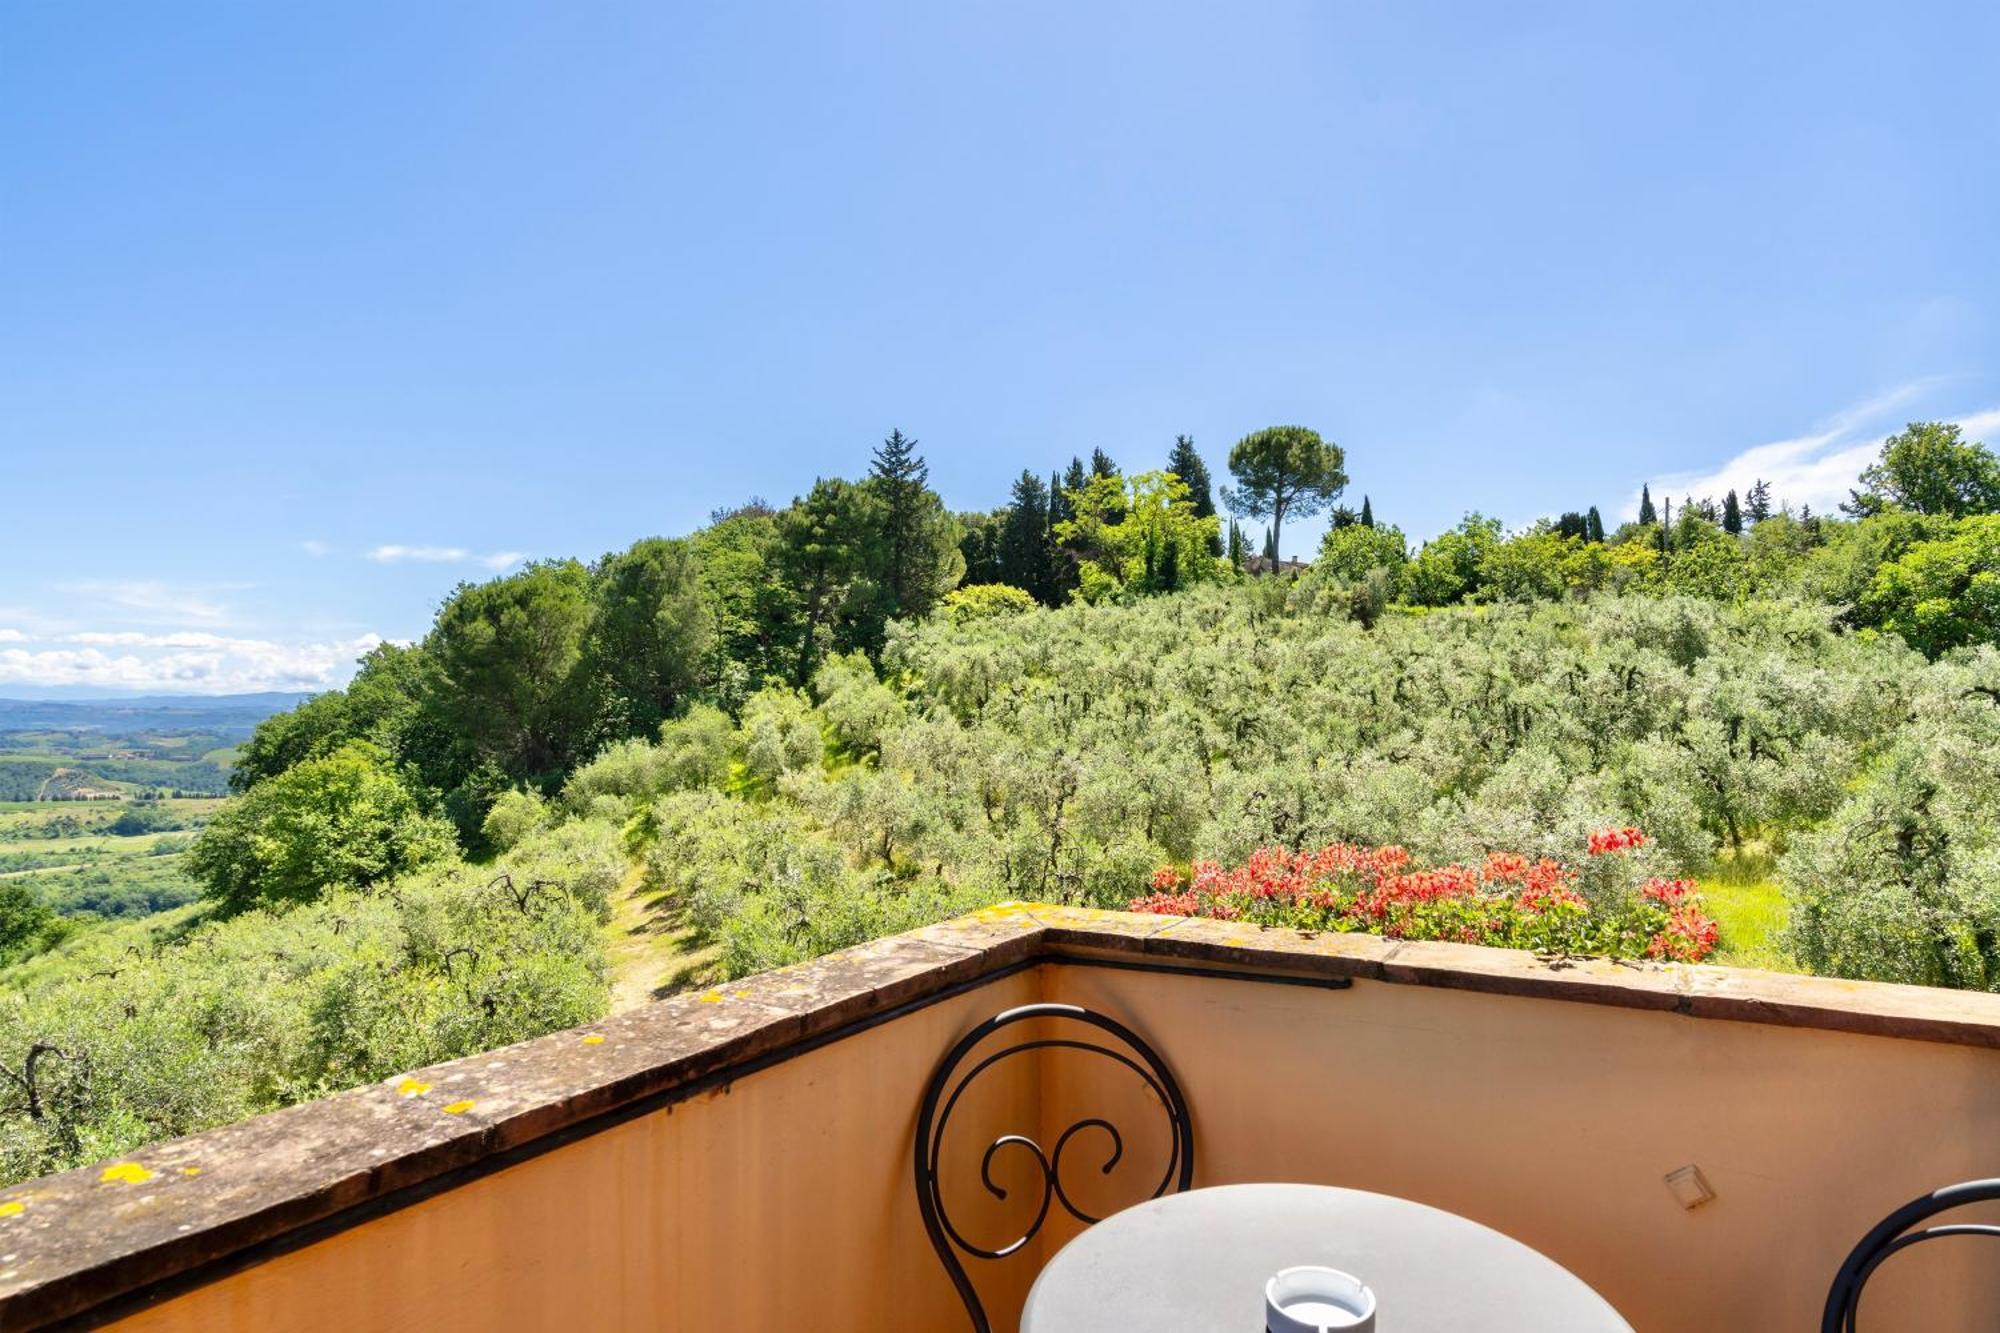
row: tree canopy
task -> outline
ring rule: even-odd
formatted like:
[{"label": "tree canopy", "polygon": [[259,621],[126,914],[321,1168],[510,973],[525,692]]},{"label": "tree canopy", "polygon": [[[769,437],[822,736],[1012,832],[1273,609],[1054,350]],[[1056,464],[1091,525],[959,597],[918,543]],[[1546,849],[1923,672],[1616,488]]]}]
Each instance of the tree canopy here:
[{"label": "tree canopy", "polygon": [[1230,450],[1229,467],[1237,485],[1224,491],[1225,502],[1232,512],[1271,520],[1271,551],[1274,565],[1281,555],[1282,526],[1286,517],[1306,517],[1319,512],[1341,494],[1347,484],[1344,451],[1303,426],[1273,426],[1247,435]]}]

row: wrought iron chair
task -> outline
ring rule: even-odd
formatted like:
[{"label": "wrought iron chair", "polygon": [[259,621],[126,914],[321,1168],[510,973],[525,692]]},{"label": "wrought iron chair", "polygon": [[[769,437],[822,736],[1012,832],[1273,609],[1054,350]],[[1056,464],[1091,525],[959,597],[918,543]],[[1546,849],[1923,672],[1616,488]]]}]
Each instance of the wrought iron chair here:
[{"label": "wrought iron chair", "polygon": [[[1164,1171],[1148,1198],[1189,1189],[1193,1175],[1192,1124],[1183,1092],[1159,1055],[1138,1035],[1112,1018],[1072,1004],[1038,1003],[1007,1010],[974,1026],[947,1054],[927,1085],[918,1120],[914,1151],[915,1177],[921,1211],[929,1237],[964,1303],[976,1333],[990,1333],[991,1325],[958,1252],[980,1259],[997,1260],[1019,1251],[1039,1232],[1054,1202],[1087,1225],[1102,1220],[1083,1211],[1065,1189],[1061,1175],[1063,1151],[1079,1133],[1096,1129],[1109,1137],[1110,1152],[1100,1171],[1109,1176],[1125,1154],[1124,1138],[1112,1122],[1095,1116],[1076,1120],[1058,1136],[1051,1151],[1024,1134],[1002,1134],[988,1145],[981,1160],[981,1179],[988,1193],[1003,1200],[1008,1192],[992,1178],[995,1155],[1010,1147],[1025,1150],[1040,1167],[1042,1194],[1031,1221],[1019,1238],[993,1249],[969,1241],[948,1217],[939,1177],[939,1160],[949,1120],[969,1085],[989,1068],[1012,1057],[1039,1050],[1074,1050],[1112,1059],[1132,1071],[1154,1095],[1167,1119],[1169,1152]],[[979,1058],[961,1077],[959,1068],[985,1039],[1018,1023],[1057,1019],[1057,1025],[1080,1024],[1115,1038],[1127,1051],[1079,1037],[1042,1037],[1017,1041]]]},{"label": "wrought iron chair", "polygon": [[1911,1245],[1940,1237],[1973,1235],[2000,1236],[2000,1226],[1968,1223],[1929,1227],[1916,1232],[1909,1229],[1935,1215],[1968,1204],[2000,1199],[2000,1179],[1984,1179],[1952,1185],[1922,1196],[1897,1209],[1869,1232],[1847,1257],[1834,1281],[1823,1314],[1822,1333],[1855,1333],[1859,1302],[1866,1283],[1885,1259]]}]

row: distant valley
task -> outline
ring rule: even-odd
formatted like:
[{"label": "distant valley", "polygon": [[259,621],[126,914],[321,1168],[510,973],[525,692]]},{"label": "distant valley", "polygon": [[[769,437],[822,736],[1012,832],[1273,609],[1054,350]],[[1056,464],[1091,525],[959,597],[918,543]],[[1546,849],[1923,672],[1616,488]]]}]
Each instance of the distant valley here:
[{"label": "distant valley", "polygon": [[0,699],[0,802],[110,801],[152,797],[204,797],[224,795],[236,748],[265,716],[291,708],[308,696],[288,692],[229,696],[163,696],[73,701]]}]

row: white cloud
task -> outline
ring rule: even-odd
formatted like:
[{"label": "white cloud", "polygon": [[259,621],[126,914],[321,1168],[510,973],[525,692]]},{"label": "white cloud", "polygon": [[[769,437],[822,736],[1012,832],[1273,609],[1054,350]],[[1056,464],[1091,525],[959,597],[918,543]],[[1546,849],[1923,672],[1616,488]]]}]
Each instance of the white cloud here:
[{"label": "white cloud", "polygon": [[315,539],[306,539],[299,543],[300,549],[310,555],[317,557],[324,557],[330,553],[331,548],[326,542]]},{"label": "white cloud", "polygon": [[366,557],[381,564],[408,561],[431,563],[475,563],[496,571],[507,569],[527,558],[523,553],[512,551],[477,553],[455,546],[385,544],[371,548]]},{"label": "white cloud", "polygon": [[[1905,423],[1897,409],[1938,384],[1935,379],[1911,383],[1840,412],[1812,434],[1749,447],[1714,468],[1667,475],[1651,481],[1651,491],[1656,503],[1670,498],[1678,502],[1685,496],[1720,498],[1730,489],[1742,494],[1760,479],[1768,483],[1776,502],[1828,512],[1848,498],[1861,470],[1878,457],[1882,440]],[[1954,418],[1969,438],[1991,440],[2000,435],[2000,407]],[[1639,496],[1635,489],[1622,508],[1621,516],[1629,520],[1637,515]]]},{"label": "white cloud", "polygon": [[469,553],[465,548],[423,545],[385,544],[376,546],[368,552],[368,559],[383,563],[410,561],[441,563],[459,562],[468,559]]},{"label": "white cloud", "polygon": [[[122,631],[83,631],[60,636],[61,647],[0,649],[0,685],[30,685],[40,687],[82,687],[138,693],[164,692],[214,694],[266,691],[319,691],[344,683],[356,659],[383,641],[372,632],[347,641],[300,644],[224,636],[198,631],[152,634]],[[25,641],[24,635],[6,641]]]}]

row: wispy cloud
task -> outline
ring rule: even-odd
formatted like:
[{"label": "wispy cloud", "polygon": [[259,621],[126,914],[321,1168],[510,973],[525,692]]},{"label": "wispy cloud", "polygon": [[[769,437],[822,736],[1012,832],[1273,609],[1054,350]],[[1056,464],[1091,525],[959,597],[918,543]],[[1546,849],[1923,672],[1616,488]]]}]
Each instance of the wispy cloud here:
[{"label": "wispy cloud", "polygon": [[76,580],[60,586],[70,597],[111,610],[139,623],[218,626],[228,622],[231,608],[218,596],[222,592],[247,585],[183,585],[154,580]]},{"label": "wispy cloud", "polygon": [[306,539],[299,542],[299,548],[309,555],[317,557],[323,557],[331,553],[331,548],[329,544],[323,541],[315,539]]},{"label": "wispy cloud", "polygon": [[[343,683],[355,660],[384,641],[373,633],[342,641],[294,644],[192,631],[156,634],[127,631],[79,631],[51,640],[63,646],[0,649],[0,685],[101,689],[139,693],[158,692],[217,694],[268,691],[320,691]],[[26,636],[13,631],[5,642],[34,642]]]},{"label": "wispy cloud", "polygon": [[28,636],[19,630],[11,628],[0,628],[0,643],[9,642],[24,642],[28,640]]},{"label": "wispy cloud", "polygon": [[385,544],[376,546],[367,552],[367,558],[380,563],[418,562],[429,563],[472,563],[497,571],[505,570],[526,559],[524,553],[513,551],[478,553],[456,546]]},{"label": "wispy cloud", "polygon": [[[1749,447],[1713,468],[1672,474],[1652,480],[1651,487],[1655,500],[1687,496],[1720,498],[1730,489],[1745,493],[1758,479],[1768,483],[1777,502],[1827,511],[1846,499],[1861,470],[1878,457],[1882,439],[1905,423],[1900,410],[1943,382],[1934,378],[1908,383],[1837,413],[1810,434]],[[1955,417],[1969,438],[1991,440],[2000,434],[2000,407]],[[1623,518],[1636,517],[1639,499],[1636,488],[1622,508]]]}]

